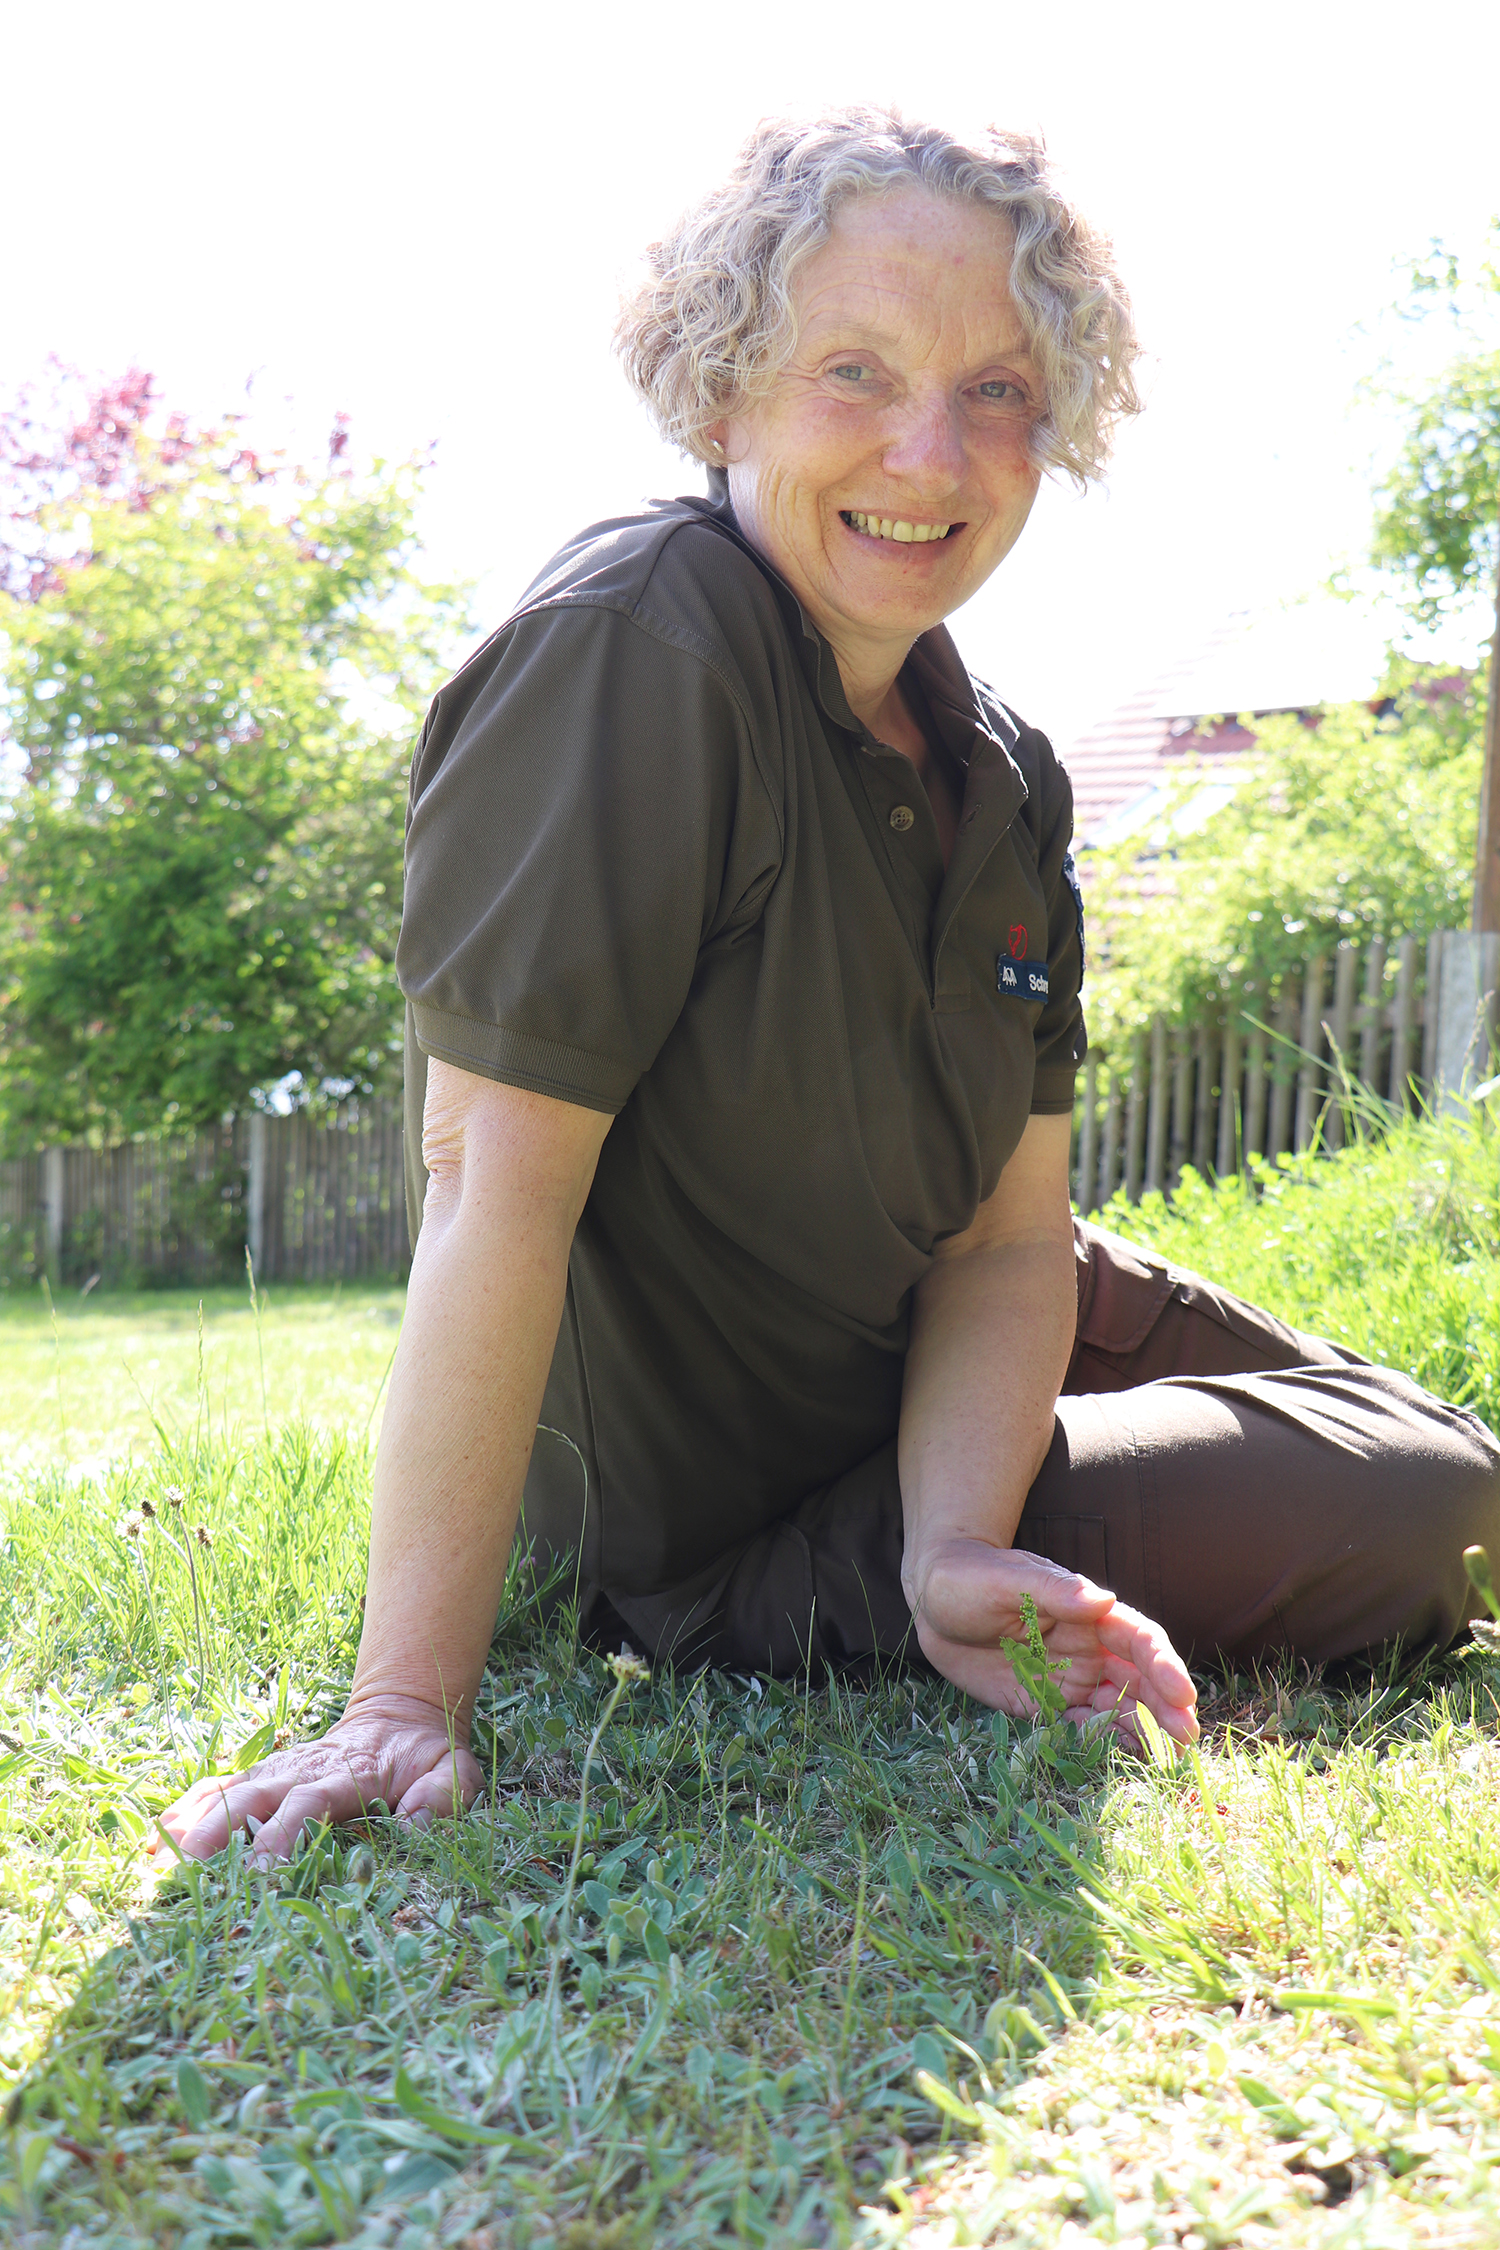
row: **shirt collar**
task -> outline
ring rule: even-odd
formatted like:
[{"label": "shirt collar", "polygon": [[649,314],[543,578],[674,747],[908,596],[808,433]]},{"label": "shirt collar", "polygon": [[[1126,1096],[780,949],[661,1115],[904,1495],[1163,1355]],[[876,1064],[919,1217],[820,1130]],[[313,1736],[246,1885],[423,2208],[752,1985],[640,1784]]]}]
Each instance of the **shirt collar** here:
[{"label": "shirt collar", "polygon": [[[908,656],[948,745],[965,769],[972,766],[977,748],[992,744],[1019,783],[1019,803],[1029,793],[1012,755],[1019,736],[1019,724],[1002,705],[987,709],[946,626],[939,624],[920,636]],[[826,716],[870,749],[880,745],[850,709],[832,646],[808,616],[794,590],[739,529],[730,499],[727,472],[712,464],[707,468],[708,499],[685,495],[682,504],[707,517],[751,557],[775,589],[789,620],[794,617],[802,633],[801,656],[809,682]]]}]

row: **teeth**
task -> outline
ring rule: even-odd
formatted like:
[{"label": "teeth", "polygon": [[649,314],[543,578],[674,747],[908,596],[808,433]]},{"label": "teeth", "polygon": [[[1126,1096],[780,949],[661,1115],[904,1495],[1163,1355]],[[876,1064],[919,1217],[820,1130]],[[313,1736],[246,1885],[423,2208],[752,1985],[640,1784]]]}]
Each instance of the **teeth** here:
[{"label": "teeth", "polygon": [[950,523],[931,524],[915,523],[902,519],[879,518],[857,510],[846,511],[848,520],[853,527],[869,536],[905,543],[925,543],[946,538],[952,528]]},{"label": "teeth", "polygon": [[879,518],[858,510],[849,510],[846,516],[853,527],[869,536],[905,543],[925,543],[946,538],[951,530],[950,523],[933,524],[913,523],[904,519]]}]

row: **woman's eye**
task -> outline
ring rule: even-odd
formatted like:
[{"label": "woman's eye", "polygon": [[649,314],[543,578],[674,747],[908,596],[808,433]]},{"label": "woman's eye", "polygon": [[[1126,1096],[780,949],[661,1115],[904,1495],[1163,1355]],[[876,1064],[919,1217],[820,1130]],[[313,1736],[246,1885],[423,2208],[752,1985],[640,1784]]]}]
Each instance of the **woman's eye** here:
[{"label": "woman's eye", "polygon": [[832,371],[837,378],[856,384],[869,381],[870,369],[859,363],[846,363],[834,367]]},{"label": "woman's eye", "polygon": [[1006,379],[997,378],[986,381],[977,386],[978,394],[988,401],[1010,405],[1024,405],[1027,397],[1018,385]]}]

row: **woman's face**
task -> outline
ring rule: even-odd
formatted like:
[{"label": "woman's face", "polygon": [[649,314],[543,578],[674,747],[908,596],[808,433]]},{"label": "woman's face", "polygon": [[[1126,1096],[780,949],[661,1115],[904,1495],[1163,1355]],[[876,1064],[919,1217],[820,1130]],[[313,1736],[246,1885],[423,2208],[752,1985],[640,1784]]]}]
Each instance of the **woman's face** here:
[{"label": "woman's face", "polygon": [[1010,234],[1002,215],[914,187],[852,201],[836,217],[828,241],[806,262],[798,278],[799,343],[770,393],[712,430],[724,445],[733,504],[742,528],[793,588],[833,645],[888,643],[901,649],[968,599],[1004,558],[1025,524],[1039,483],[1028,441],[1046,403],[1009,290]]}]

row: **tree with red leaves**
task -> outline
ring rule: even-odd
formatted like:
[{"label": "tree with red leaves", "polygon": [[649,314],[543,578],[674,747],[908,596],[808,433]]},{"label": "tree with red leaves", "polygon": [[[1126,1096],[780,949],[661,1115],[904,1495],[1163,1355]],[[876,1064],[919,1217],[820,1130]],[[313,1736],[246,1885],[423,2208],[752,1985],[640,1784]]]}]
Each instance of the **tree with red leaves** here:
[{"label": "tree with red leaves", "polygon": [[[213,432],[193,432],[184,414],[169,414],[154,431],[150,422],[159,398],[152,375],[134,366],[112,381],[89,388],[78,371],[53,358],[43,380],[25,385],[12,400],[0,404],[0,590],[27,601],[57,590],[63,564],[79,559],[79,524],[66,510],[109,501],[142,512],[171,479],[212,466],[226,478],[261,481],[268,473],[252,450],[233,441],[235,417]],[[347,441],[347,416],[336,417],[337,452]]]},{"label": "tree with red leaves", "polygon": [[205,429],[161,413],[151,378],[139,370],[82,394],[65,369],[0,414],[0,513],[4,543],[0,654],[8,734],[25,759],[24,775],[0,806],[0,1140],[12,1148],[85,1133],[111,1138],[166,1125],[200,1125],[291,1081],[309,1099],[332,1087],[374,1084],[399,1067],[400,1007],[391,965],[399,916],[404,762],[410,736],[462,613],[457,594],[419,580],[412,567],[417,469],[353,466],[345,418],[336,423],[325,470],[257,458],[232,420]]}]

